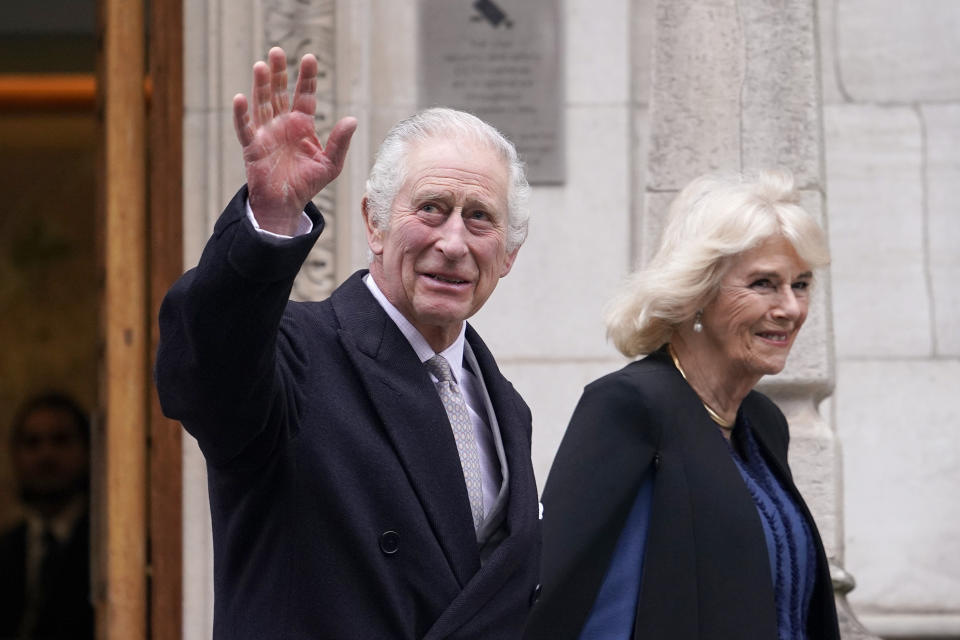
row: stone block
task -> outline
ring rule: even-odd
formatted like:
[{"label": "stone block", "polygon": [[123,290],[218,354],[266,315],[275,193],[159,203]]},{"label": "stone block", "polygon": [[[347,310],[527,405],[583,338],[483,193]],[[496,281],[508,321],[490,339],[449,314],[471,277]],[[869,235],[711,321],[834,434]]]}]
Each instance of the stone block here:
[{"label": "stone block", "polygon": [[624,366],[626,360],[616,357],[605,360],[566,361],[547,357],[539,361],[510,361],[495,352],[502,372],[510,380],[529,406],[533,415],[532,457],[538,485],[542,492],[551,465],[564,433],[585,385],[598,378]]},{"label": "stone block", "polygon": [[841,357],[914,356],[930,353],[932,340],[929,302],[924,271],[924,233],[921,128],[916,112],[908,108],[836,105],[825,108],[826,157],[830,239],[833,248],[832,279],[837,356]]},{"label": "stone block", "polygon": [[732,0],[705,2],[690,0],[678,0],[657,3],[652,97],[651,102],[651,128],[648,189],[659,191],[677,190],[699,174],[718,170],[736,170],[740,168],[741,92],[745,77],[744,46],[738,4]]},{"label": "stone block", "polygon": [[568,108],[566,115],[568,147],[577,151],[568,155],[568,183],[562,187],[535,187],[531,201],[530,233],[509,275],[503,281],[474,321],[498,357],[537,358],[549,353],[553,357],[609,357],[615,351],[606,343],[601,310],[628,271],[630,242],[628,157],[629,153],[628,110],[624,107],[600,107]]},{"label": "stone block", "polygon": [[262,28],[263,18],[259,11],[260,3],[253,0],[241,0],[233,3],[220,3],[208,6],[209,64],[207,72],[210,84],[210,97],[207,106],[212,109],[230,107],[235,94],[241,92],[250,95],[252,84],[252,65],[258,60],[265,59],[267,52]]},{"label": "stone block", "polygon": [[929,265],[934,301],[936,345],[938,355],[955,357],[960,356],[960,272],[960,106],[955,105],[926,105],[922,107],[926,138],[926,162],[929,253]]},{"label": "stone block", "polygon": [[424,38],[417,37],[419,30],[417,6],[415,2],[388,0],[373,0],[372,5],[370,30],[375,36],[370,43],[370,89],[372,103],[378,105],[416,105],[418,88],[417,77],[418,64],[417,44],[429,42],[429,35]]},{"label": "stone block", "polygon": [[241,146],[235,134],[231,108],[226,108],[209,112],[208,146],[206,158],[215,181],[210,183],[210,195],[216,198],[217,206],[211,208],[212,222],[216,220],[223,208],[245,182],[246,178]]},{"label": "stone block", "polygon": [[910,612],[960,612],[960,502],[956,498],[956,487],[960,485],[960,443],[955,436],[960,424],[960,409],[954,400],[960,375],[960,361],[863,360],[838,362],[838,387],[834,398],[839,436],[843,444],[846,529],[846,567],[859,583],[849,599],[862,610]]},{"label": "stone block", "polygon": [[198,111],[185,113],[183,119],[183,259],[184,269],[190,268],[198,263],[204,245],[213,227],[208,221],[213,214],[209,211],[208,194],[209,174],[207,168],[207,133],[210,122],[214,119],[208,113]]},{"label": "stone block", "polygon": [[651,91],[654,47],[655,17],[656,0],[632,0],[630,10],[632,26],[630,47],[631,67],[631,98],[635,105],[649,105]]},{"label": "stone block", "polygon": [[837,72],[836,44],[837,38],[836,20],[838,0],[817,0],[816,5],[818,24],[818,38],[820,49],[820,84],[822,92],[822,100],[824,104],[834,104],[846,101]]},{"label": "stone block", "polygon": [[637,268],[650,262],[658,248],[671,203],[677,196],[680,190],[663,192],[647,190],[643,196],[643,209],[642,218],[635,227],[635,238],[636,258],[635,263],[630,266],[633,268]]},{"label": "stone block", "polygon": [[631,105],[632,123],[632,141],[630,166],[631,170],[631,214],[633,237],[632,249],[629,263],[631,267],[637,264],[640,257],[644,241],[643,230],[643,222],[645,214],[645,199],[648,168],[650,124],[649,111],[647,107],[635,103]]},{"label": "stone block", "polygon": [[960,4],[953,0],[925,0],[921,3],[910,3],[899,0],[838,0],[836,47],[842,84],[853,101],[913,103],[919,101],[955,101],[960,99],[960,58],[957,54],[958,36],[960,32]]},{"label": "stone block", "polygon": [[207,20],[209,8],[205,2],[184,2],[183,7],[183,67],[184,111],[188,113],[194,110],[203,110],[209,101],[210,87],[210,57],[211,53],[210,44],[218,38],[218,31],[210,32]]},{"label": "stone block", "polygon": [[799,187],[818,188],[822,185],[821,166],[821,129],[814,6],[810,0],[790,0],[773,3],[762,0],[740,1],[746,69],[741,96],[742,121],[741,168],[783,167],[793,171]]},{"label": "stone block", "polygon": [[182,469],[183,493],[183,640],[198,640],[212,637],[213,623],[213,546],[205,461],[195,439],[185,435],[183,439],[183,464]]},{"label": "stone block", "polygon": [[560,4],[563,9],[561,21],[565,38],[561,45],[561,60],[565,68],[566,102],[576,105],[605,105],[625,103],[628,99],[630,83],[630,0],[625,0],[569,0]]}]

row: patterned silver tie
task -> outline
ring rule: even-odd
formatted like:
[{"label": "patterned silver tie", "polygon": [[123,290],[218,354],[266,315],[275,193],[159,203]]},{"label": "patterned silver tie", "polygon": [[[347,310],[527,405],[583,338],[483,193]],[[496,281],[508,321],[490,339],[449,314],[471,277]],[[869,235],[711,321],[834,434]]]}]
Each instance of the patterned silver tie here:
[{"label": "patterned silver tie", "polygon": [[470,503],[475,530],[479,530],[484,516],[482,482],[479,455],[472,422],[463,396],[458,385],[454,382],[449,364],[444,357],[438,354],[425,363],[429,371],[439,380],[438,387],[439,394],[447,414],[454,436],[460,459]]}]

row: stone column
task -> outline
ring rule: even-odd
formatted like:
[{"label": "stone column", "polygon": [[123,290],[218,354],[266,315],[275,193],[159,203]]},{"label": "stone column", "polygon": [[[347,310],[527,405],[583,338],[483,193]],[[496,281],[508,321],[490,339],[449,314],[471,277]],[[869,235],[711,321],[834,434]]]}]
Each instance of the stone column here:
[{"label": "stone column", "polygon": [[[644,196],[636,212],[635,254],[641,262],[649,259],[655,247],[669,203],[686,183],[702,173],[782,166],[794,172],[805,207],[826,224],[822,121],[814,0],[659,0],[656,7],[648,157],[633,164],[647,167]],[[831,565],[844,638],[870,637],[852,615],[844,598],[854,582],[843,570],[843,517],[839,443],[833,428],[818,411],[819,404],[834,391],[834,361],[829,272],[818,274],[818,282],[808,319],[783,374],[761,382],[761,389],[776,400],[789,420],[792,438],[791,465],[798,485],[815,516]]]}]

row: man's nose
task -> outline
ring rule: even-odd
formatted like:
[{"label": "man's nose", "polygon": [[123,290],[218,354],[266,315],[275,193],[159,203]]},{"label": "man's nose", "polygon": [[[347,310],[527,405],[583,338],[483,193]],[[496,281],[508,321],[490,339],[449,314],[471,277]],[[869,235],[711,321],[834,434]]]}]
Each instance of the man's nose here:
[{"label": "man's nose", "polygon": [[442,252],[447,259],[454,260],[463,257],[467,252],[467,248],[466,235],[468,231],[464,223],[461,210],[456,208],[447,218],[439,228],[440,236],[436,244],[437,248]]}]

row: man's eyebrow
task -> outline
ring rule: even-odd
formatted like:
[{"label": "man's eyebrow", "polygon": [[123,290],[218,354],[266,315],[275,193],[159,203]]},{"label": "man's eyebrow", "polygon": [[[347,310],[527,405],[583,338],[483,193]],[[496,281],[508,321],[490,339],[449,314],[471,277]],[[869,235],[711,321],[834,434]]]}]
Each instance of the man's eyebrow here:
[{"label": "man's eyebrow", "polygon": [[436,200],[446,200],[452,197],[452,192],[448,191],[442,191],[430,190],[432,191],[414,192],[413,197],[417,201]]},{"label": "man's eyebrow", "polygon": [[[446,202],[455,197],[452,191],[442,190],[429,190],[431,191],[415,192],[412,195],[412,200],[419,202],[433,201]],[[471,208],[478,207],[492,211],[497,210],[497,204],[491,199],[481,196],[471,195],[464,203],[465,208]]]}]

